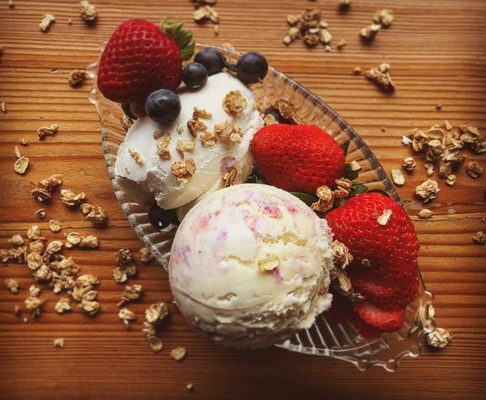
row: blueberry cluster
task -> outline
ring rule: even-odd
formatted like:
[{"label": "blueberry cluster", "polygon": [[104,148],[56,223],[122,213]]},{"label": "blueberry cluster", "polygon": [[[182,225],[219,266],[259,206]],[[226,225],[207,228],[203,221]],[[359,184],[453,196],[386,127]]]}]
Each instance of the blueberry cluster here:
[{"label": "blueberry cluster", "polygon": [[[268,71],[268,63],[264,56],[256,52],[249,52],[242,55],[236,64],[230,64],[217,48],[210,48],[199,51],[195,56],[194,62],[187,64],[182,71],[182,80],[188,88],[195,89],[203,87],[206,83],[209,76],[220,72],[225,68],[231,71],[245,84],[257,83],[265,77]],[[181,105],[179,97],[175,92],[167,89],[159,89],[148,96],[145,102],[145,109],[148,116],[155,121],[161,124],[168,124],[172,122],[179,116],[181,109]],[[130,118],[134,117],[129,104],[124,104],[122,108]]]}]

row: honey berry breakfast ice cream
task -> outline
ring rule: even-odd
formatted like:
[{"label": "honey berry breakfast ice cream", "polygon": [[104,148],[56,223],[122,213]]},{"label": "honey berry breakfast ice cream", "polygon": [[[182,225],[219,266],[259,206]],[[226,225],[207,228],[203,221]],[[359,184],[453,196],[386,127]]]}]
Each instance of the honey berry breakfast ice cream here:
[{"label": "honey berry breakfast ice cream", "polygon": [[205,197],[192,208],[181,223],[173,242],[169,267],[171,289],[178,307],[190,324],[228,347],[241,348],[260,348],[284,341],[300,329],[308,328],[314,323],[316,316],[330,307],[332,296],[328,291],[332,266],[331,234],[325,220],[321,219],[303,202],[289,193],[271,186],[256,184],[241,184],[217,191]]},{"label": "honey berry breakfast ice cream", "polygon": [[258,111],[255,99],[250,89],[228,72],[222,72],[209,77],[204,87],[194,90],[184,89],[180,95],[181,110],[177,120],[164,126],[148,117],[138,119],[129,129],[118,151],[115,172],[121,185],[134,199],[141,201],[155,198],[159,206],[165,209],[177,208],[194,200],[206,192],[224,187],[224,175],[231,170],[235,171],[233,183],[245,182],[253,166],[249,144],[254,133],[264,124]]}]

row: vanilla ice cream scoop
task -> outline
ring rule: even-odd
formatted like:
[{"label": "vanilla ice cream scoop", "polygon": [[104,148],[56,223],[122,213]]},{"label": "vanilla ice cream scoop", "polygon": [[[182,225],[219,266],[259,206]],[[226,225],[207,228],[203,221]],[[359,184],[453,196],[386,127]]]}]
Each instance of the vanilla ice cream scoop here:
[{"label": "vanilla ice cream scoop", "polygon": [[[180,95],[181,112],[177,120],[167,126],[162,126],[148,117],[138,119],[130,128],[118,150],[115,171],[119,183],[132,199],[140,202],[155,198],[159,206],[165,209],[177,208],[194,200],[204,193],[224,187],[223,175],[233,168],[238,172],[233,182],[237,183],[245,181],[251,172],[253,163],[249,145],[254,133],[264,125],[252,91],[227,71],[210,76],[205,86],[196,90],[185,89]],[[188,158],[194,160],[194,171],[191,177],[185,181],[177,178],[173,171],[174,162],[187,162]],[[216,133],[216,124],[223,127],[225,123],[238,128],[241,142],[223,141]],[[233,113],[224,107],[223,103],[229,92],[238,93],[243,100],[243,110],[238,113]],[[204,125],[198,127],[196,132],[190,132],[187,123],[191,120],[195,109],[203,110],[197,122]],[[165,145],[163,154],[158,153],[160,137],[166,134],[169,141]],[[203,141],[204,132],[215,135],[216,140],[212,145],[210,140]]]},{"label": "vanilla ice cream scoop", "polygon": [[332,266],[331,233],[325,220],[320,218],[303,202],[291,194],[275,187],[259,184],[240,184],[211,193],[192,208],[182,222],[177,232],[172,246],[169,268],[171,290],[177,306],[191,325],[225,345],[234,348],[260,348],[284,341],[300,329],[309,328],[314,323],[316,316],[330,307],[332,296],[328,291]]}]

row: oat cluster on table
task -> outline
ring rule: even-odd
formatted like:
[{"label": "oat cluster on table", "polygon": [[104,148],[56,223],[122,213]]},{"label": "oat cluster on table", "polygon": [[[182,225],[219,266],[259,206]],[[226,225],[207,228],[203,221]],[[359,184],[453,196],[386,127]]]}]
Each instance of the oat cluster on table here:
[{"label": "oat cluster on table", "polygon": [[362,39],[366,41],[372,41],[380,30],[383,28],[389,28],[394,20],[394,16],[392,10],[387,9],[383,9],[377,11],[374,16],[371,24],[361,29],[359,34]]},{"label": "oat cluster on table", "polygon": [[220,20],[219,15],[214,6],[215,6],[218,0],[192,0],[193,5],[197,9],[193,13],[193,17],[194,21],[198,23],[202,23],[206,21],[209,21],[215,24],[215,35],[217,35],[219,31],[217,28],[217,24],[219,24]]},{"label": "oat cluster on table", "polygon": [[[438,182],[431,178],[437,170],[438,178],[445,180],[447,186],[454,186],[457,179],[457,172],[465,163],[465,169],[468,176],[473,179],[477,179],[483,174],[483,167],[476,161],[466,162],[468,156],[464,153],[466,149],[475,154],[481,154],[486,152],[486,138],[479,132],[478,128],[472,125],[462,125],[455,129],[447,119],[441,126],[435,125],[426,131],[418,129],[413,129],[409,136],[404,138],[403,143],[411,147],[413,152],[417,154],[425,155],[424,167],[429,178],[416,188],[416,194],[425,204],[436,197],[439,191]],[[416,160],[412,157],[407,157],[402,162],[402,169],[411,175],[416,167]],[[393,169],[392,174],[393,181],[399,186],[405,184],[405,179],[395,179],[398,169]]]},{"label": "oat cluster on table", "polygon": [[91,25],[94,24],[97,18],[97,13],[96,8],[95,6],[91,4],[87,0],[83,0],[81,1],[80,2],[80,15],[82,19],[87,25]]},{"label": "oat cluster on table", "polygon": [[328,29],[328,24],[322,18],[322,14],[320,10],[316,8],[307,8],[304,12],[297,14],[289,14],[286,18],[289,29],[287,36],[283,37],[283,42],[287,45],[289,45],[296,40],[301,39],[307,47],[312,48],[321,43],[326,51],[331,51],[331,46],[332,36]]}]

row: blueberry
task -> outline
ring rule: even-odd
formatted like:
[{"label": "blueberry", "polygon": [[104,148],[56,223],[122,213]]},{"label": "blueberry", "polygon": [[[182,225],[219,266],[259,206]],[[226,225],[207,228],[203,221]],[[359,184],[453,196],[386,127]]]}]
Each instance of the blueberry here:
[{"label": "blueberry", "polygon": [[155,229],[161,230],[167,227],[172,224],[178,225],[178,221],[177,216],[175,210],[165,210],[161,208],[158,205],[154,204],[149,208],[148,217],[150,222]]},{"label": "blueberry", "polygon": [[203,86],[206,84],[208,77],[208,72],[206,68],[200,63],[195,62],[193,63],[187,64],[184,68],[182,72],[182,81],[190,88],[198,88]]},{"label": "blueberry", "polygon": [[266,75],[268,71],[268,65],[267,61],[264,56],[256,52],[248,52],[241,56],[236,66],[236,71],[238,77],[244,84],[255,83],[263,79]]},{"label": "blueberry", "polygon": [[194,62],[201,64],[205,67],[209,75],[215,74],[223,70],[224,66],[224,59],[219,50],[215,48],[208,48],[210,49],[205,49],[198,52],[195,56]]},{"label": "blueberry", "polygon": [[181,109],[181,105],[179,97],[173,91],[166,89],[160,89],[150,94],[147,98],[145,104],[145,108],[148,115],[152,120],[162,124],[167,124],[172,122],[179,116]]}]

